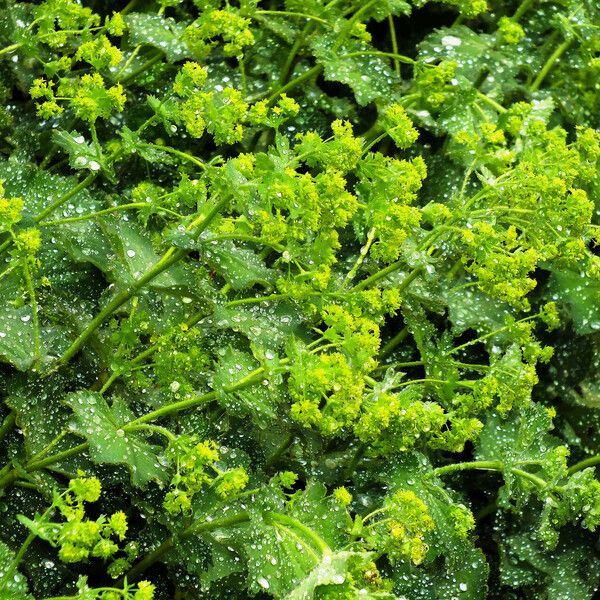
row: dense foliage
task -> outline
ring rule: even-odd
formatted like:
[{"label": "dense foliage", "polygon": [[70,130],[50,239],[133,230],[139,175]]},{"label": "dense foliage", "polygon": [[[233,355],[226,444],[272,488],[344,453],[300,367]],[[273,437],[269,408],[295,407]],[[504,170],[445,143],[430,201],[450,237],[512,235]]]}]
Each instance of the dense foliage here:
[{"label": "dense foliage", "polygon": [[596,0],[135,0],[128,3],[105,0],[0,0],[0,599],[138,599],[434,600],[523,599],[587,600],[600,585],[600,484],[594,469],[600,462],[600,174],[600,3]]}]

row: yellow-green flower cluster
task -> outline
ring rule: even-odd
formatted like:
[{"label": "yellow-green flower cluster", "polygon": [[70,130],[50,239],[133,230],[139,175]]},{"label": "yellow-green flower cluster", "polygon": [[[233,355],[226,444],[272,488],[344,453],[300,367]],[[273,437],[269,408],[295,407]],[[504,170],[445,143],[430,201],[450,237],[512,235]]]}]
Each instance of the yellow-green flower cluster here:
[{"label": "yellow-green flower cluster", "polygon": [[413,491],[402,489],[387,497],[382,508],[384,517],[375,527],[375,537],[379,538],[378,542],[384,545],[388,557],[393,561],[409,558],[416,565],[422,563],[429,549],[425,538],[434,530],[434,522],[429,513],[428,507]]},{"label": "yellow-green flower cluster", "polygon": [[415,68],[415,73],[414,80],[419,94],[420,94],[423,104],[431,110],[438,111],[446,101],[453,97],[455,90],[451,83],[455,75],[457,67],[457,63],[449,60],[444,60],[436,65],[425,64],[419,63]]},{"label": "yellow-green flower cluster", "polygon": [[323,140],[314,130],[297,136],[298,141],[296,152],[302,157],[308,165],[328,171],[334,171],[346,174],[357,166],[363,151],[361,139],[354,136],[351,123],[336,119],[331,125],[333,139]]},{"label": "yellow-green flower cluster", "polygon": [[198,442],[193,436],[180,436],[169,444],[167,455],[176,467],[176,472],[171,481],[171,488],[167,493],[163,502],[163,506],[171,515],[188,514],[192,513],[192,499],[204,487],[213,486],[217,495],[224,499],[233,497],[245,488],[248,482],[249,478],[244,468],[238,467],[222,471],[215,464],[219,459],[219,454],[215,441]]},{"label": "yellow-green flower cluster", "polygon": [[38,31],[44,42],[51,47],[58,48],[66,44],[70,31],[84,30],[100,25],[100,16],[94,13],[91,8],[83,6],[74,0],[45,0],[33,8],[33,12]]},{"label": "yellow-green flower cluster", "polygon": [[203,11],[200,17],[185,30],[184,38],[191,51],[200,58],[207,56],[214,47],[221,45],[224,55],[241,58],[246,47],[254,44],[254,36],[249,27],[251,21],[236,13],[233,9],[225,10],[214,10],[208,9]]},{"label": "yellow-green flower cluster", "polygon": [[397,147],[401,149],[405,149],[411,146],[418,138],[418,131],[414,128],[413,123],[403,106],[399,104],[391,104],[383,109],[380,116],[380,123],[388,134],[394,141]]},{"label": "yellow-green flower cluster", "polygon": [[408,388],[397,394],[386,392],[380,394],[364,403],[362,412],[354,427],[355,433],[360,440],[368,445],[370,454],[378,455],[387,455],[408,450],[421,442],[426,443],[433,432],[440,431],[447,421],[447,416],[441,406],[435,402],[423,401],[419,390],[416,386]]},{"label": "yellow-green flower cluster", "polygon": [[90,64],[97,70],[105,69],[109,67],[118,65],[122,59],[121,51],[109,41],[105,35],[100,35],[89,41],[82,43],[75,54],[75,60],[82,60]]},{"label": "yellow-green flower cluster", "polygon": [[116,84],[110,87],[106,87],[103,77],[99,73],[83,74],[77,79],[62,78],[59,83],[56,97],[54,92],[55,82],[36,79],[29,92],[33,100],[44,99],[44,101],[36,103],[38,114],[44,118],[48,118],[59,115],[65,109],[56,101],[60,99],[69,102],[75,113],[78,117],[92,124],[100,118],[107,119],[115,112],[123,111],[126,99],[122,85]]},{"label": "yellow-green flower cluster", "polygon": [[498,22],[498,35],[505,43],[513,45],[519,43],[525,36],[525,32],[519,23],[508,17],[501,17]]},{"label": "yellow-green flower cluster", "polygon": [[126,515],[120,511],[113,514],[109,517],[103,515],[94,520],[86,518],[84,504],[96,502],[100,498],[101,490],[100,481],[95,477],[89,477],[80,471],[77,477],[70,481],[67,491],[62,494],[55,494],[53,505],[60,513],[65,520],[61,522],[51,522],[42,517],[34,526],[37,534],[59,548],[58,555],[63,562],[70,563],[80,562],[94,557],[106,560],[113,558],[120,549],[117,542],[124,540],[128,527]]},{"label": "yellow-green flower cluster", "polygon": [[329,436],[339,434],[355,421],[360,412],[365,384],[363,377],[351,366],[343,354],[336,352],[325,354],[313,355],[305,353],[299,354],[290,373],[289,390],[292,398],[291,417],[305,427],[318,429],[325,435]]},{"label": "yellow-green flower cluster", "polygon": [[417,195],[427,174],[426,166],[421,156],[409,161],[386,157],[379,153],[369,155],[362,160],[357,171],[360,178],[357,188],[359,198],[366,206],[359,216],[366,229],[374,229],[376,242],[371,247],[370,255],[375,259],[390,262],[397,260],[401,252],[403,242],[419,227],[421,220],[421,210],[410,205],[417,199]]},{"label": "yellow-green flower cluster", "polygon": [[1,181],[0,183],[0,231],[5,231],[9,229],[18,222],[20,221],[22,212],[24,207],[24,203],[22,198],[9,198],[5,197],[5,190]]}]

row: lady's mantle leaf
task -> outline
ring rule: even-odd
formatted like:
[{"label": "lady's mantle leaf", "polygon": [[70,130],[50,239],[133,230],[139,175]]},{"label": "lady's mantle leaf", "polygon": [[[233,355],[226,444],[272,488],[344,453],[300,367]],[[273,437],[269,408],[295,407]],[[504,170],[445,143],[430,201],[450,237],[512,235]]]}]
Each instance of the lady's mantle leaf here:
[{"label": "lady's mantle leaf", "polygon": [[129,432],[124,429],[124,424],[132,420],[131,412],[121,399],[116,399],[111,407],[100,394],[86,391],[69,394],[65,400],[75,413],[75,419],[70,426],[73,431],[85,437],[90,445],[90,457],[98,463],[124,464],[130,469],[132,485],[142,487],[152,480],[162,481],[166,479],[164,467],[160,463],[157,456],[159,448],[146,442],[140,434]]},{"label": "lady's mantle leaf", "polygon": [[249,249],[241,248],[227,240],[221,242],[217,245],[206,246],[206,259],[210,266],[230,284],[234,290],[240,290],[252,287],[256,283],[267,285],[273,282],[273,271],[266,266],[261,258]]},{"label": "lady's mantle leaf", "polygon": [[565,269],[560,271],[554,271],[549,283],[549,297],[564,302],[569,305],[576,331],[580,334],[589,334],[600,330],[600,285],[589,278],[582,277],[577,273]]},{"label": "lady's mantle leaf", "polygon": [[5,581],[4,578],[14,559],[14,553],[4,543],[0,542],[0,597],[4,600],[33,600],[31,596],[27,593],[27,583],[24,576],[16,572]]},{"label": "lady's mantle leaf", "polygon": [[264,426],[271,419],[275,417],[278,402],[277,393],[271,384],[242,389],[235,392],[228,389],[259,367],[258,362],[248,353],[229,347],[219,364],[215,373],[214,384],[218,400],[223,407],[230,413],[240,416],[250,416],[256,419],[258,423]]},{"label": "lady's mantle leaf", "polygon": [[355,43],[338,48],[334,48],[333,38],[323,35],[316,38],[313,49],[317,62],[324,66],[324,75],[327,80],[340,82],[350,86],[359,105],[364,106],[376,99],[386,96],[390,96],[392,87],[399,82],[399,78],[389,66],[387,61],[379,57],[365,54],[368,47]]},{"label": "lady's mantle leaf", "polygon": [[363,552],[342,551],[337,553],[325,555],[322,560],[297,587],[286,596],[284,600],[311,600],[316,597],[320,598],[321,596],[315,596],[316,589],[323,586],[332,586],[332,593],[340,585],[340,593],[349,594],[343,597],[351,598],[350,594],[355,593],[357,598],[374,599],[393,599],[397,597],[385,592],[379,593],[361,593],[348,582],[348,574],[355,569],[365,565],[372,559],[372,554]]},{"label": "lady's mantle leaf", "polygon": [[173,19],[144,13],[134,13],[127,16],[126,20],[132,45],[143,44],[147,44],[155,47],[164,52],[169,62],[173,63],[182,59],[190,57],[190,54],[186,44],[182,40],[183,33],[185,29],[185,25],[178,23]]}]

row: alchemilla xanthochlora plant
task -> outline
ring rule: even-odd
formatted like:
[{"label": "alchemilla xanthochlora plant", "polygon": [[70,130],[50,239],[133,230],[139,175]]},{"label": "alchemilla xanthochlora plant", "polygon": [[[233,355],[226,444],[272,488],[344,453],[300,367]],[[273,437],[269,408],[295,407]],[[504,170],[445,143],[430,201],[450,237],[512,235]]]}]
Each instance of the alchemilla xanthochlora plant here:
[{"label": "alchemilla xanthochlora plant", "polygon": [[165,599],[256,600],[592,600],[600,585],[600,356],[600,2],[589,0],[0,0],[0,600],[161,600]]}]

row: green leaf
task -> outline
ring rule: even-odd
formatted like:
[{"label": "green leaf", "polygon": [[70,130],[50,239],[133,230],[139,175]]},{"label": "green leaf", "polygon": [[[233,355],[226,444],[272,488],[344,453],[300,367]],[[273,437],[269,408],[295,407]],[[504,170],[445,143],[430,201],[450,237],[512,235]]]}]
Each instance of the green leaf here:
[{"label": "green leaf", "polygon": [[144,13],[131,13],[124,18],[128,27],[130,41],[134,45],[142,44],[152,46],[164,52],[169,62],[174,63],[191,56],[189,50],[182,37],[186,27],[183,23],[162,16]]},{"label": "green leaf", "polygon": [[261,592],[267,592],[276,598],[282,598],[296,587],[321,561],[321,556],[299,533],[292,529],[274,525],[261,519],[255,519],[251,524],[250,528],[252,535],[243,545],[248,563],[248,570],[251,583],[251,590],[256,593]]},{"label": "green leaf", "polygon": [[31,306],[27,304],[19,306],[12,302],[18,289],[18,285],[15,279],[0,281],[0,296],[3,300],[3,306],[0,312],[0,362],[6,362],[23,371],[27,370],[33,363],[35,356],[34,331]]},{"label": "green leaf", "polygon": [[349,581],[351,572],[364,566],[372,559],[372,554],[364,552],[341,551],[336,553],[325,555],[321,561],[290,593],[285,596],[285,600],[310,600],[323,597],[321,595],[315,596],[317,589],[327,585],[327,591],[333,594],[339,593],[343,598],[370,599],[392,599],[396,597],[387,593],[373,593],[358,589]]},{"label": "green leaf", "polygon": [[581,532],[573,532],[569,539],[563,539],[557,548],[548,553],[526,533],[506,536],[503,545],[505,549],[500,566],[503,583],[516,588],[521,588],[524,583],[535,586],[543,585],[546,590],[543,597],[549,600],[588,600],[593,597],[600,583],[600,557],[597,551],[590,548],[588,539],[580,537]]},{"label": "green leaf", "polygon": [[110,181],[114,182],[115,173],[113,168],[97,150],[91,142],[86,142],[85,137],[75,130],[70,132],[63,130],[59,130],[54,132],[53,136],[55,143],[65,151],[69,157],[69,165],[73,168],[79,170],[87,170],[94,172],[103,171]]},{"label": "green leaf", "polygon": [[449,317],[452,323],[453,333],[458,336],[469,328],[481,333],[498,330],[505,325],[506,319],[512,312],[507,304],[492,298],[473,288],[461,289],[452,288],[445,294],[449,312]]},{"label": "green leaf", "polygon": [[485,79],[482,92],[503,94],[518,87],[516,75],[522,67],[519,55],[514,52],[510,46],[498,46],[494,35],[479,33],[463,25],[437,29],[423,40],[419,45],[419,59],[426,63],[443,60],[450,60],[457,64],[456,79],[470,88],[485,70],[494,75]]},{"label": "green leaf", "polygon": [[275,418],[280,395],[272,384],[266,384],[257,383],[257,385],[231,392],[226,390],[231,386],[250,374],[261,365],[248,353],[228,347],[215,370],[214,385],[219,402],[229,413],[239,416],[251,416],[262,426],[266,426],[269,420]]},{"label": "green leaf", "polygon": [[[308,589],[318,586],[318,573],[310,574],[321,565],[325,566],[340,547],[345,533],[351,525],[350,517],[340,503],[326,496],[326,490],[322,483],[310,482],[305,490],[296,492],[290,501],[285,514],[278,513],[254,514],[249,530],[250,536],[244,544],[244,550],[248,560],[248,568],[252,583],[252,588],[256,591],[267,591],[278,599],[292,593],[303,581]],[[334,576],[334,572],[330,571],[325,577]],[[302,596],[289,596],[295,599]]]},{"label": "green leaf", "polygon": [[[70,192],[76,187],[79,182],[75,177],[62,177],[40,169],[34,165],[26,163],[13,161],[0,161],[0,178],[4,183],[7,195],[21,197],[25,200],[25,213],[29,216],[36,215],[53,202]],[[92,212],[98,208],[99,204],[87,189],[81,189],[70,198],[68,206],[61,206],[61,216],[74,216],[83,212]],[[47,219],[54,218],[51,214]]]},{"label": "green leaf", "polygon": [[27,579],[16,570],[6,581],[5,576],[14,559],[14,554],[7,545],[0,541],[0,597],[3,600],[34,600],[28,593]]},{"label": "green leaf", "polygon": [[554,270],[549,281],[546,294],[550,299],[565,303],[569,306],[571,315],[577,333],[584,335],[600,331],[600,283],[570,270]]},{"label": "green leaf", "polygon": [[274,272],[266,266],[263,260],[251,250],[237,246],[230,240],[225,240],[216,244],[202,245],[207,263],[230,284],[234,290],[241,290],[251,288],[257,283],[267,287],[274,282]]},{"label": "green leaf", "polygon": [[[65,250],[75,261],[91,263],[107,275],[108,280],[123,286],[130,285],[160,260],[160,255],[155,249],[147,233],[136,223],[117,218],[100,218],[95,221],[89,220],[59,225],[56,230],[56,236]],[[149,282],[148,287],[157,290],[168,291],[177,295],[197,297],[197,287],[189,270],[180,265],[174,265]]]},{"label": "green leaf", "polygon": [[105,399],[99,394],[81,390],[68,395],[64,401],[75,412],[75,418],[71,425],[71,430],[87,439],[90,445],[90,456],[95,463],[123,464],[129,469],[132,485],[142,487],[152,480],[166,481],[166,471],[158,457],[160,448],[146,442],[141,434],[127,431],[124,427],[126,423],[133,420],[133,415],[122,399],[115,399],[112,406],[108,405]]},{"label": "green leaf", "polygon": [[[167,152],[162,150],[158,147],[144,142],[139,134],[125,126],[121,129],[120,134],[123,141],[123,147],[126,154],[131,155],[136,154],[142,157],[143,159],[152,164],[159,163],[168,165],[177,163],[175,158]],[[163,108],[162,103],[157,106],[159,110]],[[152,104],[149,98],[149,104]]]},{"label": "green leaf", "polygon": [[339,48],[335,47],[335,38],[324,34],[315,38],[312,48],[318,63],[324,67],[324,78],[330,81],[336,81],[347,85],[353,90],[358,105],[365,106],[378,98],[394,96],[394,86],[400,82],[398,75],[390,68],[389,61],[380,57],[361,53],[372,51],[372,47],[357,43],[347,44]]},{"label": "green leaf", "polygon": [[[25,380],[21,379],[13,380],[8,390],[7,404],[16,411],[16,422],[19,428],[23,432],[28,456],[32,456],[40,451],[65,429],[69,416],[69,410],[61,404],[60,400],[64,392],[64,382],[60,377],[52,376],[42,379]],[[66,446],[59,445],[59,449],[66,449]]]},{"label": "green leaf", "polygon": [[497,415],[489,416],[476,444],[476,455],[479,460],[502,460],[508,468],[518,461],[542,459],[545,453],[558,445],[558,440],[547,433],[553,427],[552,420],[546,408],[536,403],[531,403],[521,411],[515,412],[505,419]]},{"label": "green leaf", "polygon": [[522,478],[510,471],[521,462],[534,462],[537,466],[526,468],[529,471],[554,484],[563,476],[560,457],[554,455],[553,450],[560,445],[560,440],[547,432],[554,427],[547,408],[532,402],[520,411],[514,411],[506,420],[495,414],[488,417],[476,443],[476,457],[480,460],[499,460],[504,464],[503,475],[506,485],[500,490],[499,501],[500,505],[508,505],[511,497],[520,502],[536,489],[531,483],[524,489]]},{"label": "green leaf", "polygon": [[[461,531],[461,521],[456,519],[455,510],[464,506],[451,491],[443,487],[441,483],[429,476],[430,468],[426,459],[417,453],[404,455],[389,466],[383,480],[389,483],[389,490],[406,489],[413,491],[426,505],[435,525],[434,530],[429,541],[430,550],[423,565],[416,567],[407,560],[395,565],[393,572],[396,592],[420,599],[435,600],[439,598],[469,598],[475,600],[482,600],[486,597],[489,568],[483,552],[475,546],[469,535]],[[436,561],[443,558],[443,567]]]},{"label": "green leaf", "polygon": [[294,335],[298,334],[302,320],[302,314],[291,304],[284,302],[276,302],[263,305],[247,306],[239,305],[234,307],[222,306],[216,308],[214,315],[209,321],[217,330],[228,329],[238,332],[246,336],[254,346],[266,349],[275,350],[281,348]]}]

